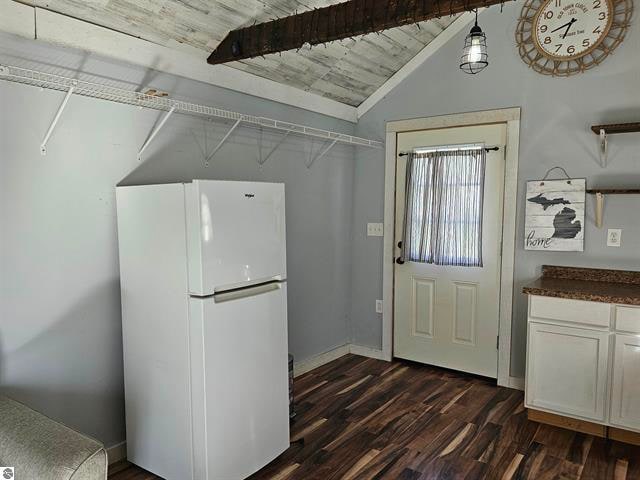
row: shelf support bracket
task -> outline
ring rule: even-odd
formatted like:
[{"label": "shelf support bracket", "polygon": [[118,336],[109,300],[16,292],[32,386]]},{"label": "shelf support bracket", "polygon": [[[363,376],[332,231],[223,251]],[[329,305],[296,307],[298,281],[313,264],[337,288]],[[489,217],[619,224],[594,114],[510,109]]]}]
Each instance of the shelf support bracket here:
[{"label": "shelf support bracket", "polygon": [[46,147],[49,140],[54,131],[56,126],[59,121],[62,114],[69,100],[75,89],[75,84],[68,89],[66,94],[54,117],[52,122],[43,139],[41,143],[40,148],[41,155],[46,155]]},{"label": "shelf support bracket", "polygon": [[600,148],[599,149],[600,163],[602,168],[605,168],[607,166],[608,146],[608,140],[606,130],[601,128],[599,134],[599,140],[600,140],[599,144]]},{"label": "shelf support bracket", "polygon": [[263,166],[266,162],[275,152],[291,133],[291,131],[287,131],[279,140],[276,144],[263,159],[258,161],[259,165]]},{"label": "shelf support bracket", "polygon": [[223,144],[227,141],[230,136],[241,123],[242,119],[238,119],[228,131],[222,139],[207,158],[204,166],[209,166],[209,163],[213,158],[218,151],[222,148]]},{"label": "shelf support bracket", "polygon": [[338,139],[334,139],[329,145],[320,152],[317,156],[313,157],[310,161],[306,162],[305,163],[307,167],[307,168],[311,168],[312,164],[316,161],[320,159],[328,153],[331,149],[337,143]]},{"label": "shelf support bracket", "polygon": [[601,192],[596,192],[596,214],[595,223],[597,228],[602,228],[603,220],[604,198],[604,194]]},{"label": "shelf support bracket", "polygon": [[172,106],[171,108],[163,118],[145,142],[141,148],[138,153],[138,160],[141,160],[143,153],[153,140],[159,132],[164,126],[167,121],[175,111],[176,107]]}]

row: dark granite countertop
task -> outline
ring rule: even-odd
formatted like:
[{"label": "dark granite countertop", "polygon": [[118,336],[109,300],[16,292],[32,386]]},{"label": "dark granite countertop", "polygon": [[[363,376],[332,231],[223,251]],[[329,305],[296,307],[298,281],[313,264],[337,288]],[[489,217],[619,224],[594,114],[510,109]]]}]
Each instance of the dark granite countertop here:
[{"label": "dark granite countertop", "polygon": [[616,270],[552,266],[544,265],[543,270],[543,276],[537,280],[525,286],[522,291],[527,294],[581,300],[634,305],[640,305],[640,272]]}]

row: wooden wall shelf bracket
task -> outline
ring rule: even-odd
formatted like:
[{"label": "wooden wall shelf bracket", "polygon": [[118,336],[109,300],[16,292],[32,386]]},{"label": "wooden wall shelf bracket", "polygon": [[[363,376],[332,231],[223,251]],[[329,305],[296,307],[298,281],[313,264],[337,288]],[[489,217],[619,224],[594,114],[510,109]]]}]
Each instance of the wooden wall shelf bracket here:
[{"label": "wooden wall shelf bracket", "polygon": [[599,134],[600,141],[599,156],[600,160],[600,164],[602,168],[606,168],[607,164],[608,154],[608,141],[607,134],[605,129],[600,129]]},{"label": "wooden wall shelf bracket", "polygon": [[640,189],[622,189],[590,189],[586,190],[586,193],[596,195],[596,212],[595,223],[597,228],[602,228],[603,219],[604,199],[605,195],[616,194],[640,194]]},{"label": "wooden wall shelf bracket", "polygon": [[640,122],[634,123],[613,124],[595,125],[590,128],[595,134],[599,135],[599,154],[601,167],[604,168],[607,166],[608,152],[608,135],[612,134],[629,133],[640,133]]}]

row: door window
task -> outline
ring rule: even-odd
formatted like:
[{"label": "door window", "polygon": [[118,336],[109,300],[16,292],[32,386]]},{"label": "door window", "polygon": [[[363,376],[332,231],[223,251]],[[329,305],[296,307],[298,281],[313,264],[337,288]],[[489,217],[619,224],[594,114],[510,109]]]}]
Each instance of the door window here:
[{"label": "door window", "polygon": [[422,152],[418,150],[409,154],[406,173],[405,213],[403,231],[402,256],[405,261],[457,266],[482,267],[482,225],[486,153],[483,145],[464,148],[446,148],[432,149]]}]

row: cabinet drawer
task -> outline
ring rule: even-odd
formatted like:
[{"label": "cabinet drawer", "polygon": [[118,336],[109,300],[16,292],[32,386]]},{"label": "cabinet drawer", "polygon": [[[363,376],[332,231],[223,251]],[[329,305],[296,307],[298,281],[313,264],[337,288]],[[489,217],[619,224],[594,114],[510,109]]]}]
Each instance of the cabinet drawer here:
[{"label": "cabinet drawer", "polygon": [[536,296],[532,295],[530,298],[530,317],[551,320],[556,320],[600,327],[609,327],[610,323],[611,308],[610,304],[598,302],[585,301],[550,297]]},{"label": "cabinet drawer", "polygon": [[615,312],[615,329],[623,332],[640,333],[640,307],[618,305],[614,306]]}]

